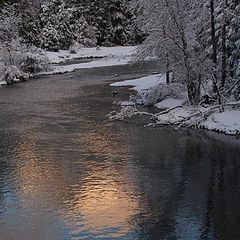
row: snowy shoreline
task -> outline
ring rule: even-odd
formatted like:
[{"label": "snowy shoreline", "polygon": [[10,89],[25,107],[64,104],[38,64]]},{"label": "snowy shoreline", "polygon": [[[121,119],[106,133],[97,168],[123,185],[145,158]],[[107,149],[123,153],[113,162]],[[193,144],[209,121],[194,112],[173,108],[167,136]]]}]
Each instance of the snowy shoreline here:
[{"label": "snowy shoreline", "polygon": [[[141,104],[148,105],[149,98],[152,98],[151,93],[157,94],[152,89],[162,88],[166,88],[165,78],[165,74],[157,74],[141,78],[109,84],[113,87],[127,87],[131,90],[134,90],[137,94],[137,99],[134,104],[131,99],[128,105],[125,101],[119,113],[114,112],[109,115],[110,119],[115,120],[122,120],[137,115],[148,115],[155,121],[148,126],[166,125],[178,127],[189,127],[201,129],[204,129],[229,135],[240,135],[240,101],[233,103],[235,110],[231,105],[231,103],[226,104],[224,111],[219,111],[220,107],[208,106],[203,107],[203,106],[196,107],[186,104],[185,93],[182,98],[171,96],[172,92],[162,96],[161,100],[157,102],[154,106],[162,111],[158,112],[160,113],[154,114],[143,112],[139,112],[136,107],[137,104]],[[159,92],[157,92],[158,96]]]},{"label": "snowy shoreline", "polygon": [[[132,60],[132,55],[136,52],[137,46],[128,46],[122,47],[109,47],[87,48],[82,48],[74,54],[70,54],[67,50],[62,50],[58,52],[47,52],[47,56],[49,60],[51,68],[51,64],[57,64],[59,65],[52,66],[52,70],[50,71],[41,72],[36,75],[44,75],[59,74],[71,72],[80,69],[86,69],[104,67],[120,65],[124,65],[130,63]],[[80,60],[82,59],[88,59],[92,61],[82,63],[63,65],[60,64],[76,60]]]},{"label": "snowy shoreline", "polygon": [[114,57],[131,56],[135,51],[136,53],[137,46],[123,46],[119,47],[101,47],[95,48],[97,47],[91,48],[82,48],[79,50],[74,54],[69,53],[69,51],[65,50],[61,50],[57,52],[53,52],[47,51],[47,56],[50,61],[50,63],[63,63],[70,60],[79,59],[86,59],[99,58]]},{"label": "snowy shoreline", "polygon": [[[120,46],[116,47],[105,47],[83,48],[79,49],[76,53],[70,53],[66,50],[61,50],[57,52],[53,52],[47,51],[46,54],[48,61],[47,65],[50,70],[46,71],[42,71],[34,74],[35,76],[44,75],[62,74],[74,71],[80,69],[87,69],[105,67],[111,66],[124,65],[128,64],[132,61],[132,57],[136,52],[138,46]],[[87,62],[75,63],[73,61],[79,60],[83,60],[86,59],[91,60]],[[0,79],[0,86],[7,85],[6,81]],[[14,81],[19,83],[19,80]]]}]

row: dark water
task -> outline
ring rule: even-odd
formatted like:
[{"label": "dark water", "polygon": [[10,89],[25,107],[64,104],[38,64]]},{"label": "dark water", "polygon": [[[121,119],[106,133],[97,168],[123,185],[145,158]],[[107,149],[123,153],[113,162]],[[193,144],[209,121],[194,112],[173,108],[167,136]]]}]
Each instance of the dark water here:
[{"label": "dark water", "polygon": [[[117,73],[123,74],[119,78],[129,78],[136,69],[124,69],[124,67],[115,67],[114,70],[107,69],[99,70],[80,71],[73,74],[45,77],[15,86],[0,89],[0,236],[1,240],[19,240],[106,239],[240,239],[240,143],[234,139],[218,135],[210,136],[205,133],[186,131],[176,131],[167,128],[149,129],[140,125],[107,121],[106,114],[113,109],[110,88],[102,81],[114,79],[113,75]],[[140,68],[143,73],[154,70],[154,66]]]}]

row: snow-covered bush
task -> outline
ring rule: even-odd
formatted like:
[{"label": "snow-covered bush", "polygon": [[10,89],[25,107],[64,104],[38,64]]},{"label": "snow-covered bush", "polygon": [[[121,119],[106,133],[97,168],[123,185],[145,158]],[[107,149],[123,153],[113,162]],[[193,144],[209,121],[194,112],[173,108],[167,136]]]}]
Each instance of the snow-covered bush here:
[{"label": "snow-covered bush", "polygon": [[7,42],[3,43],[0,47],[0,61],[1,61],[7,66],[11,66],[13,65],[25,72],[33,73],[38,72],[42,70],[45,70],[46,63],[48,62],[48,59],[45,52],[42,50],[33,46],[28,46],[20,41],[21,40],[20,38],[16,40],[14,38],[11,42]]},{"label": "snow-covered bush", "polygon": [[45,52],[42,50],[33,46],[31,46],[23,55],[23,60],[21,63],[21,68],[24,72],[35,73],[42,71],[46,71],[47,69],[47,64],[49,61]]},{"label": "snow-covered bush", "polygon": [[12,84],[16,82],[28,80],[30,75],[26,73],[25,73],[17,67],[13,65],[10,65],[6,70],[4,73],[4,80],[5,80],[7,84]]},{"label": "snow-covered bush", "polygon": [[83,45],[79,43],[76,41],[75,40],[71,46],[70,46],[68,51],[69,51],[70,54],[77,54],[78,51],[82,48],[83,48]]},{"label": "snow-covered bush", "polygon": [[164,84],[166,83],[162,83],[148,89],[143,90],[138,93],[142,103],[147,106],[154,106],[157,102],[169,97],[176,99],[182,99],[184,102],[187,101],[187,89],[185,85],[178,83],[171,83],[170,85]]},{"label": "snow-covered bush", "polygon": [[45,53],[41,50],[35,47],[29,46],[24,43],[23,39],[19,36],[20,26],[20,20],[14,5],[12,6],[6,5],[0,12],[0,64],[1,62],[0,70],[1,76],[1,81],[4,81],[8,84],[29,79],[29,74],[38,71],[43,70],[44,66],[48,60]]}]

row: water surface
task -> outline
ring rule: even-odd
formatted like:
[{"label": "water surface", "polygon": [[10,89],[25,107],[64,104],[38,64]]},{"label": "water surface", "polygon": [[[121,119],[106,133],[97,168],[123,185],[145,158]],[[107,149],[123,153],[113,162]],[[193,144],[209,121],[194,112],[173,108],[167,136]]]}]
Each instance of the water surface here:
[{"label": "water surface", "polygon": [[[69,74],[49,77],[41,77],[37,80],[5,88],[0,88],[0,236],[0,240],[64,239],[185,239],[240,239],[240,145],[238,140],[228,137],[184,130],[176,131],[170,128],[162,128],[156,129],[144,128],[143,124],[110,122],[105,117],[114,107],[108,84],[104,84],[105,80],[116,80],[116,73],[121,74],[117,79],[129,78],[156,70],[157,66],[150,66],[105,68],[101,70],[84,70]],[[122,91],[120,97],[126,94]]]}]

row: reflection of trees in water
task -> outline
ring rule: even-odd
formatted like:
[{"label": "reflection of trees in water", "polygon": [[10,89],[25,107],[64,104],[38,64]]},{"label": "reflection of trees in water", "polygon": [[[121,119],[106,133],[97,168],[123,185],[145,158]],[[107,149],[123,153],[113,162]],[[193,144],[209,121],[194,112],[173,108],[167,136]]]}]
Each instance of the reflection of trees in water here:
[{"label": "reflection of trees in water", "polygon": [[[153,166],[151,174],[149,178],[144,175],[145,171],[140,171],[137,178],[141,193],[139,200],[142,207],[141,211],[131,219],[131,224],[138,226],[143,234],[139,239],[183,239],[187,238],[194,239],[239,239],[240,230],[240,213],[238,204],[240,199],[239,189],[240,175],[239,169],[240,165],[238,161],[239,153],[239,146],[235,146],[228,143],[215,142],[214,140],[203,138],[202,140],[198,134],[176,139],[176,135],[170,136],[169,133],[161,137],[166,141],[151,146],[146,145],[150,153],[147,155],[143,153],[142,167],[149,168],[149,164]],[[151,151],[155,151],[155,162],[151,156]],[[138,153],[141,157],[141,148]],[[164,162],[169,164],[163,165]],[[161,180],[165,178],[165,182]],[[179,142],[182,143],[180,147]]]},{"label": "reflection of trees in water", "polygon": [[179,192],[183,191],[184,185],[182,182],[182,167],[184,156],[182,149],[185,145],[184,139],[174,131],[166,129],[164,129],[157,131],[153,129],[152,136],[152,141],[149,141],[149,137],[141,136],[142,140],[142,144],[136,145],[136,161],[137,169],[135,183],[139,188],[139,204],[141,207],[139,213],[134,215],[131,220],[130,223],[140,229],[141,234],[138,239],[164,239],[164,237],[168,237],[168,239],[176,239],[174,220],[174,209],[176,208],[177,200],[179,197]]},{"label": "reflection of trees in water", "polygon": [[209,181],[207,197],[208,197],[207,204],[205,220],[205,227],[202,234],[201,239],[240,239],[240,209],[239,205],[240,197],[240,164],[239,160],[240,152],[239,146],[229,145],[225,144],[213,143],[211,147],[213,149],[211,157],[211,171]]}]

